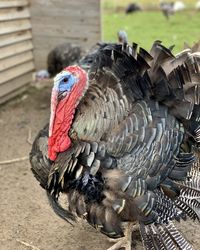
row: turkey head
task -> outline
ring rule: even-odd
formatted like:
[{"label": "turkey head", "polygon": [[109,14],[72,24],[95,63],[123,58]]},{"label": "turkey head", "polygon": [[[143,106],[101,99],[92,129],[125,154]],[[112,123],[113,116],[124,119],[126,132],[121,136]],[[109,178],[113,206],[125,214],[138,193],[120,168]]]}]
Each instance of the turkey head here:
[{"label": "turkey head", "polygon": [[82,69],[78,66],[70,66],[66,68],[54,78],[54,86],[52,91],[51,100],[51,112],[49,128],[48,151],[49,159],[53,161],[56,159],[58,153],[66,150],[70,147],[71,143],[70,137],[69,137],[68,133],[70,129],[76,108],[80,100],[84,94],[87,88],[87,73]]}]

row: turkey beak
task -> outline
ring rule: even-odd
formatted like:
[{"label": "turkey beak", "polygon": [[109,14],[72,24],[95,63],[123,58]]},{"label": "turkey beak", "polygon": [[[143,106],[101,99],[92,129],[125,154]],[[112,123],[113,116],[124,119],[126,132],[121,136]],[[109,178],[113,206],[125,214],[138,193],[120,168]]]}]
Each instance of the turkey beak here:
[{"label": "turkey beak", "polygon": [[58,98],[57,98],[59,103],[60,99],[61,100],[67,95],[68,91],[63,91],[58,93]]}]

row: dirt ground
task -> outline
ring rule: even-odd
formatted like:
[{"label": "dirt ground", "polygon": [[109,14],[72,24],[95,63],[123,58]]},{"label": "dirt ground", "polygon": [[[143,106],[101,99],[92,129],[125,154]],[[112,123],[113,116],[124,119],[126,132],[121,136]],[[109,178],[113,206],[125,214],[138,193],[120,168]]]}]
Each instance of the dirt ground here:
[{"label": "dirt ground", "polygon": [[[49,118],[49,110],[50,86],[41,89],[31,88],[28,92],[4,105],[0,107],[0,136],[1,140],[0,147],[0,208],[0,249],[5,250],[26,250],[30,249],[37,250],[105,250],[113,244],[108,242],[106,237],[97,232],[91,227],[84,223],[79,223],[74,228],[55,215],[48,203],[45,193],[33,176],[30,167],[28,156],[31,146],[27,141],[28,138],[32,140],[36,135],[38,130],[46,124]],[[196,250],[200,249],[200,227],[198,223],[190,221],[181,224],[181,230],[187,238],[193,245]],[[27,159],[11,164],[3,164],[1,162],[24,157]],[[138,241],[135,249],[142,250],[142,244]]]}]

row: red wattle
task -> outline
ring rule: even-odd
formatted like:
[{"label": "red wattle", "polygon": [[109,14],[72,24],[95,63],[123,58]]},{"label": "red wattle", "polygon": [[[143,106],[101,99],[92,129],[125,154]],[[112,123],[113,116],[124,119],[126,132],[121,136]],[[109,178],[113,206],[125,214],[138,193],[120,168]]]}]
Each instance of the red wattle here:
[{"label": "red wattle", "polygon": [[53,161],[57,158],[57,154],[60,152],[63,152],[70,147],[71,143],[71,141],[69,137],[67,136],[63,136],[63,138],[61,137],[59,141],[61,143],[56,143],[55,140],[55,138],[51,137],[49,137],[48,144],[48,151],[49,159]]}]

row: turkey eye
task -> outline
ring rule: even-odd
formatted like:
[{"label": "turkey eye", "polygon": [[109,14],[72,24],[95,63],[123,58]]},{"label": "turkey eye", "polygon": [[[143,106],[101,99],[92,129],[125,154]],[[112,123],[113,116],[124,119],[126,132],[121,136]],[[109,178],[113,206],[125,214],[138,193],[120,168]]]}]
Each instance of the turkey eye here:
[{"label": "turkey eye", "polygon": [[64,78],[63,81],[66,82],[68,81],[68,78]]}]

